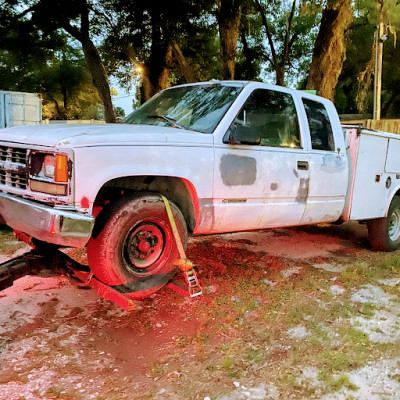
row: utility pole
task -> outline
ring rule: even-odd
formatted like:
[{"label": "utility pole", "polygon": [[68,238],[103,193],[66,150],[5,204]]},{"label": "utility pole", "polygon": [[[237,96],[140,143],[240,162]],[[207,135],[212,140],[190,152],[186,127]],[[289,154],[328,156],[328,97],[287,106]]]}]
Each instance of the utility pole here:
[{"label": "utility pole", "polygon": [[374,111],[373,118],[376,120],[380,120],[381,116],[381,102],[382,80],[382,73],[383,51],[384,34],[383,11],[383,6],[384,0],[380,0],[379,23],[377,31],[375,34],[375,45],[376,51],[375,58],[375,65],[374,88]]}]

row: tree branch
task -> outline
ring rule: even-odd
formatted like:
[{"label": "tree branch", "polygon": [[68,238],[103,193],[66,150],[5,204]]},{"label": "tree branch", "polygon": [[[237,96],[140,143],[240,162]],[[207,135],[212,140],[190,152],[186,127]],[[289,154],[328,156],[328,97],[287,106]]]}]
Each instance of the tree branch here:
[{"label": "tree branch", "polygon": [[265,11],[259,0],[255,0],[255,3],[261,15],[262,21],[263,24],[265,28],[268,41],[271,50],[272,58],[272,64],[274,68],[278,65],[278,62],[272,37],[268,22],[268,21],[265,15]]},{"label": "tree branch", "polygon": [[181,50],[179,44],[175,41],[177,40],[173,40],[172,43],[172,47],[174,55],[177,60],[182,73],[188,83],[196,82],[195,81],[192,71],[186,59]]},{"label": "tree branch", "polygon": [[289,55],[290,32],[292,27],[296,5],[296,0],[293,0],[291,11],[288,22],[285,36],[284,45],[284,50],[282,58],[282,64],[285,66]]}]

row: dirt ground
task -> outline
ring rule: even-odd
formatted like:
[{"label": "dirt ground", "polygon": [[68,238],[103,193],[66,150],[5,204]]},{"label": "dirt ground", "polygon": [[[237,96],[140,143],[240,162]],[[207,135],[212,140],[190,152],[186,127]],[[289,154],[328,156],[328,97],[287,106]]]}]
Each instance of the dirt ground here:
[{"label": "dirt ground", "polygon": [[[365,226],[350,223],[340,226],[331,225],[230,234],[191,238],[186,253],[197,267],[205,295],[190,300],[168,288],[137,304],[137,310],[129,313],[110,302],[99,298],[93,290],[76,284],[64,277],[27,276],[16,281],[13,286],[0,293],[0,399],[15,400],[29,399],[164,400],[316,399],[332,400],[353,399],[399,399],[400,388],[400,251],[387,254],[370,251]],[[10,232],[5,230],[0,237],[0,262],[27,251],[27,247],[16,244]],[[81,251],[68,250],[70,256],[85,262]]]}]

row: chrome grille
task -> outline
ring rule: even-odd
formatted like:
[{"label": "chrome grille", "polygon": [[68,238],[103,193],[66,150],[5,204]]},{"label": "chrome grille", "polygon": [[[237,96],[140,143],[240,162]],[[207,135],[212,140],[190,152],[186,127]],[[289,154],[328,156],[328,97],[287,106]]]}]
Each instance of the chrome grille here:
[{"label": "chrome grille", "polygon": [[0,146],[0,185],[3,185],[24,190],[27,189],[28,184],[27,179],[27,167],[26,163],[27,157],[27,149],[21,148],[4,146]]}]

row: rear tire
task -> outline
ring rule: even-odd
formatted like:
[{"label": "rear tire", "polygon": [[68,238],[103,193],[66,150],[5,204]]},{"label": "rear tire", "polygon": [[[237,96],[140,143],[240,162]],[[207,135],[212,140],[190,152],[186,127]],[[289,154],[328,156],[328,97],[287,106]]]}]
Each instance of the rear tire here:
[{"label": "rear tire", "polygon": [[389,208],[387,217],[377,219],[368,221],[368,226],[369,240],[372,246],[375,250],[388,251],[396,250],[400,248],[400,197],[395,195]]},{"label": "rear tire", "polygon": [[[122,197],[107,209],[103,210],[97,219],[94,231],[87,248],[89,266],[94,275],[103,282],[125,293],[125,295],[133,299],[142,299],[154,293],[167,283],[175,273],[171,266],[179,256],[173,233],[164,203],[160,196],[155,194],[131,194]],[[174,203],[169,203],[180,235],[185,248],[187,239],[187,227],[182,213]]]}]

